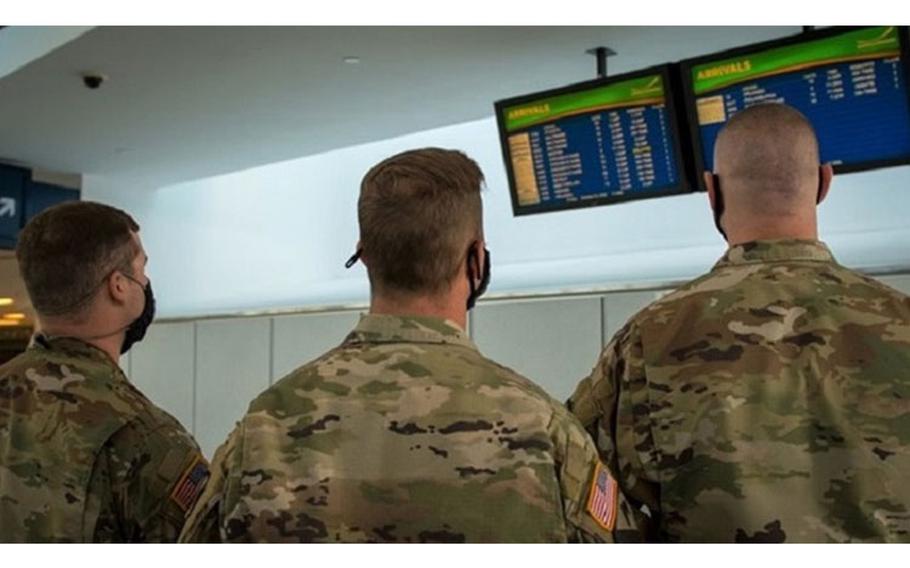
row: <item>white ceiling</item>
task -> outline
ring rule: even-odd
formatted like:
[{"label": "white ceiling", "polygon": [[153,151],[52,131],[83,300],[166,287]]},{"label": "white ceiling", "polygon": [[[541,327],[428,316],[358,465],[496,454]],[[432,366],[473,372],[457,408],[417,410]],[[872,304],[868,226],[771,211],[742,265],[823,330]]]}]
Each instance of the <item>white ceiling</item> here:
[{"label": "white ceiling", "polygon": [[[54,170],[142,181],[142,185],[160,186],[490,116],[494,100],[592,78],[596,63],[584,50],[605,44],[619,53],[609,61],[611,74],[797,32],[799,28],[707,27],[97,27],[0,79],[0,158]],[[99,90],[84,88],[78,74],[93,69],[111,77]],[[357,66],[342,62],[347,55],[363,59]]]}]

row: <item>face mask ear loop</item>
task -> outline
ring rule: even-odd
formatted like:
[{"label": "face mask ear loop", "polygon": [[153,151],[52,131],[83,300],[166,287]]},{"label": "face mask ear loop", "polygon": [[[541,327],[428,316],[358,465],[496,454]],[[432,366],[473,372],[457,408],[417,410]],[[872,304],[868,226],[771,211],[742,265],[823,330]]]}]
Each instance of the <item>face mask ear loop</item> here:
[{"label": "face mask ear loop", "polygon": [[350,269],[359,260],[362,255],[363,249],[359,247],[349,258],[344,265],[346,269]]}]

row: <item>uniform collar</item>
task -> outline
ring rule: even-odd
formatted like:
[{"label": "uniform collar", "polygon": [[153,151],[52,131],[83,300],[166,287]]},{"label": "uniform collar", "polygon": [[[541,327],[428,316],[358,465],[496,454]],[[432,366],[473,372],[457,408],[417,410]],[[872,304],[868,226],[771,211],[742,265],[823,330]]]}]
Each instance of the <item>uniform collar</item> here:
[{"label": "uniform collar", "polygon": [[362,343],[413,343],[446,344],[460,345],[472,349],[477,348],[460,327],[452,321],[439,318],[422,316],[402,316],[366,314],[361,316],[359,323],[344,341],[344,345],[350,345]]},{"label": "uniform collar", "polygon": [[83,357],[89,359],[105,363],[112,366],[116,366],[107,353],[101,349],[83,340],[73,337],[53,337],[40,333],[36,333],[32,338],[28,348],[62,353],[69,356]]},{"label": "uniform collar", "polygon": [[781,262],[790,262],[794,261],[832,263],[836,262],[831,252],[823,242],[816,240],[790,239],[783,239],[779,240],[759,240],[741,244],[730,247],[716,264],[715,268],[747,264]]}]

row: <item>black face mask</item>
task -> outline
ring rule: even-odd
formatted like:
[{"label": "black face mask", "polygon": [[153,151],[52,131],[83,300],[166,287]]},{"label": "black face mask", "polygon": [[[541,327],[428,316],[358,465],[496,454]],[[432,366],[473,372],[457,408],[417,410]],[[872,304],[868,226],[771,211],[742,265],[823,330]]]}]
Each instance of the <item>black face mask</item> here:
[{"label": "black face mask", "polygon": [[475,306],[476,302],[486,291],[491,278],[491,261],[489,249],[484,248],[485,258],[481,280],[479,286],[475,287],[475,278],[474,269],[476,253],[473,244],[469,250],[467,258],[468,266],[468,276],[470,288],[470,293],[467,302],[467,309],[470,310]]},{"label": "black face mask", "polygon": [[[727,235],[721,225],[721,217],[724,211],[724,204],[723,195],[721,190],[719,177],[716,173],[712,173],[715,197],[713,212],[715,226],[718,231],[723,237],[725,241],[728,241]],[[819,167],[818,178],[818,182],[816,204],[820,203],[822,196],[823,182],[822,171]]]},{"label": "black face mask", "polygon": [[[136,343],[142,340],[154,318],[155,312],[155,301],[150,280],[144,287],[145,304],[142,312],[137,319],[133,321],[127,329],[121,349],[121,354],[126,353]],[[139,281],[127,276],[132,281],[142,286]]]}]

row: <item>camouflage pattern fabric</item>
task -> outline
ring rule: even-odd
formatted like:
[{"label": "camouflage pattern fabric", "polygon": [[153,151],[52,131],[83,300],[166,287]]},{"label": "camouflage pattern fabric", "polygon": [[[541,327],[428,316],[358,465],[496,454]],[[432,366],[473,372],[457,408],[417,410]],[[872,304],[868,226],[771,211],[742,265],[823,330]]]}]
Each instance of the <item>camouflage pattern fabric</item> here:
[{"label": "camouflage pattern fabric", "polygon": [[192,498],[198,494],[208,468],[194,440],[175,419],[156,407],[129,382],[118,366],[102,351],[77,339],[35,337],[27,351],[0,367],[0,542],[174,542],[179,534]]},{"label": "camouflage pattern fabric", "polygon": [[905,295],[837,264],[825,245],[817,241],[758,241],[730,248],[710,272],[637,313],[611,340],[591,375],[582,381],[568,404],[593,435],[604,459],[617,471],[622,492],[638,508],[637,523],[644,539],[669,541],[764,542],[910,541],[910,487],[905,480],[910,469],[910,302]]},{"label": "camouflage pattern fabric", "polygon": [[[457,325],[435,318],[366,315],[341,346],[291,373],[259,396],[216,454],[212,466],[212,478],[189,518],[180,541],[355,542],[514,542],[611,541],[611,532],[586,512],[598,458],[592,440],[565,408],[528,380],[484,358]],[[617,508],[615,495],[607,507]]]}]

